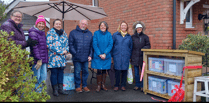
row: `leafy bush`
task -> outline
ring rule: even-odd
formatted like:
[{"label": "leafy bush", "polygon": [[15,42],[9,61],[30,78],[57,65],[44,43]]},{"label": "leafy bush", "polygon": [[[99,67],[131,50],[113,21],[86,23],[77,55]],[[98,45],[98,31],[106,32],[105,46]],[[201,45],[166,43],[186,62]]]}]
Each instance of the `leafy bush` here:
[{"label": "leafy bush", "polygon": [[4,13],[6,9],[6,5],[2,3],[0,3],[0,21],[6,18],[6,14],[4,14]]},{"label": "leafy bush", "polygon": [[0,79],[0,101],[3,102],[46,102],[46,100],[50,99],[50,96],[47,94],[46,89],[47,87],[45,82],[42,83],[39,87],[43,85],[44,87],[41,93],[35,92],[34,87],[35,89],[35,84],[37,80],[35,76],[33,76],[33,72],[30,65],[31,64],[33,63],[33,59],[31,56],[29,59],[28,55],[31,54],[27,51],[22,49],[20,45],[16,46],[17,45],[13,41],[6,39],[11,35],[13,35],[13,33],[9,34],[6,32],[0,31],[0,74],[1,72]]},{"label": "leafy bush", "polygon": [[[200,52],[205,53],[209,53],[209,37],[207,37],[207,35],[202,36],[201,34],[196,35],[190,34],[189,34],[186,39],[183,40],[181,45],[179,45],[179,49],[182,50],[188,50]],[[209,56],[206,57],[206,56],[207,55],[203,56],[203,61],[202,59],[203,63],[203,66],[206,66],[206,60],[207,58],[209,61]],[[209,62],[207,65],[208,66],[209,66]]]}]

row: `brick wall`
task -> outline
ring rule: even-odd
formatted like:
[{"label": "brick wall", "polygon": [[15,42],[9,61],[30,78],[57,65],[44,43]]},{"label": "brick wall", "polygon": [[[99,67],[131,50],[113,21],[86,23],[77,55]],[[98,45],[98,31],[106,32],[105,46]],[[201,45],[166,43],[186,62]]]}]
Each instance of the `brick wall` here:
[{"label": "brick wall", "polygon": [[[109,30],[112,34],[117,31],[118,26],[120,22],[124,20],[128,23],[129,27],[129,31],[132,36],[133,33],[132,26],[134,22],[138,21],[142,21],[144,22],[146,26],[146,30],[144,33],[148,35],[150,38],[151,44],[151,48],[156,49],[171,49],[173,44],[172,45],[173,39],[173,33],[172,29],[173,25],[173,0],[99,0],[99,7],[102,7],[108,16],[102,19],[93,20],[89,21],[89,29],[92,33],[97,30],[98,30],[98,26],[99,22],[103,21],[107,22],[109,26]],[[195,4],[193,8],[193,24],[195,27],[195,29],[185,29],[185,24],[180,24],[180,0],[177,0],[176,11],[176,34],[176,48],[181,44],[183,39],[185,39],[186,35],[193,33],[195,34],[203,30],[202,25],[202,21],[198,21],[197,16],[198,14],[203,12],[202,4],[207,0],[202,0],[198,3]],[[68,35],[71,30],[75,29],[75,28],[78,23],[78,21],[70,21],[66,20],[65,23],[65,30]],[[81,4],[92,5],[92,0],[68,0],[68,1]],[[51,18],[50,23],[51,21],[51,26],[52,28],[52,23],[53,21]],[[55,0],[49,0],[52,1],[57,1]]]},{"label": "brick wall", "polygon": [[[201,33],[201,34],[205,33],[203,31],[203,20],[199,21],[198,18],[198,14],[203,14],[203,12],[207,9],[203,8],[203,4],[206,4],[206,1],[208,0],[199,0],[201,1],[193,5],[193,13],[192,11],[193,15],[193,27],[195,28],[189,29],[185,28],[185,21],[184,24],[180,24],[180,0],[177,0],[176,11],[177,15],[176,16],[176,21],[177,19],[176,24],[176,44],[177,48],[181,43],[182,45],[182,40],[185,39],[188,34],[196,34]],[[207,2],[207,3],[209,6],[209,2]]]}]

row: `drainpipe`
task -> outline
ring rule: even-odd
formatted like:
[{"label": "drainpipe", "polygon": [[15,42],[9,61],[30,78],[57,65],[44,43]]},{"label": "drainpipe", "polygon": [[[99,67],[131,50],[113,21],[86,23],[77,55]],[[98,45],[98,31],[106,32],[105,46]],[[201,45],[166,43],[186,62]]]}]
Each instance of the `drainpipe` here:
[{"label": "drainpipe", "polygon": [[176,0],[173,0],[173,44],[172,49],[176,49]]}]

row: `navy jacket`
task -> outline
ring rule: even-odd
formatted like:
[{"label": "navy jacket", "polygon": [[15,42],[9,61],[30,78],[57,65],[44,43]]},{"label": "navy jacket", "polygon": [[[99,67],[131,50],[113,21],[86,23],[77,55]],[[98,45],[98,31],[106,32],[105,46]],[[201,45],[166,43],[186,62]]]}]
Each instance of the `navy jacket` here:
[{"label": "navy jacket", "polygon": [[73,56],[72,59],[74,61],[80,62],[84,62],[88,61],[88,56],[92,57],[93,51],[92,43],[93,39],[92,31],[91,33],[88,29],[84,30],[81,30],[79,26],[77,26],[76,29],[72,30],[69,35],[69,51],[72,55]]},{"label": "navy jacket", "polygon": [[113,37],[113,42],[112,55],[114,63],[114,68],[117,70],[128,70],[129,66],[129,62],[131,57],[132,49],[132,39],[130,35],[131,34],[128,34],[124,37],[123,38],[120,32],[115,32],[117,33],[114,33],[112,37]]}]

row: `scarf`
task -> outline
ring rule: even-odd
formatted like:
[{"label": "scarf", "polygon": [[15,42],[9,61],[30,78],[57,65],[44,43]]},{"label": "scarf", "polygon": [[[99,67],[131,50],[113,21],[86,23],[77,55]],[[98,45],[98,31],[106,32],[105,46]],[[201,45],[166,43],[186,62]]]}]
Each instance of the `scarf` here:
[{"label": "scarf", "polygon": [[63,34],[63,30],[62,29],[60,30],[56,30],[58,29],[54,28],[57,34],[60,36]]},{"label": "scarf", "polygon": [[46,31],[43,29],[44,30],[39,30],[34,24],[34,28],[37,30],[42,31]]},{"label": "scarf", "polygon": [[122,35],[124,38],[127,33],[127,32],[128,31],[124,32],[120,30],[121,35]]}]

